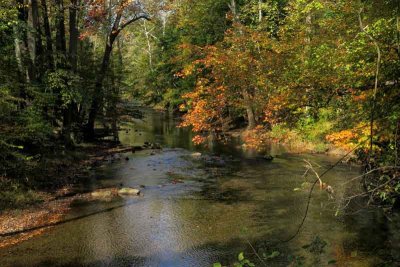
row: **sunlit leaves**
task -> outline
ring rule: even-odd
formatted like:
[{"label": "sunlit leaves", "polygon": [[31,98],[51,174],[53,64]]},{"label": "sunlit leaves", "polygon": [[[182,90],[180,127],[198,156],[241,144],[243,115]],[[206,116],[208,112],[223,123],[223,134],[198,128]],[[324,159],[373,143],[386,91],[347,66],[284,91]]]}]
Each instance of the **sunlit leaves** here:
[{"label": "sunlit leaves", "polygon": [[17,20],[17,6],[10,0],[0,0],[0,32],[11,27],[16,24]]},{"label": "sunlit leaves", "polygon": [[273,53],[271,43],[266,37],[239,24],[238,23],[235,27],[227,31],[223,41],[215,45],[206,47],[201,50],[202,59],[194,61],[183,69],[177,76],[184,78],[189,75],[196,75],[197,79],[196,86],[194,91],[183,96],[187,101],[188,112],[182,125],[185,126],[192,126],[193,130],[206,135],[212,132],[218,135],[225,131],[230,129],[231,113],[242,113],[245,117],[244,110],[250,106],[255,110],[261,110],[265,94],[260,93],[267,88],[267,81],[268,77],[271,73],[269,64],[270,62],[268,56]]}]

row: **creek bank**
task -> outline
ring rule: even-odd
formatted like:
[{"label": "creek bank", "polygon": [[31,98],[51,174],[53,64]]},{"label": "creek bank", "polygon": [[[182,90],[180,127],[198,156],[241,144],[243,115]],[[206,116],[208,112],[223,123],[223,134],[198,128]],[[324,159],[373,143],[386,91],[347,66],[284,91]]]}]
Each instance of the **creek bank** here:
[{"label": "creek bank", "polygon": [[[230,138],[240,140],[241,145],[240,148],[246,150],[269,151],[272,145],[280,148],[279,150],[285,151],[285,153],[292,154],[324,154],[330,156],[342,156],[347,155],[348,151],[334,145],[323,140],[316,142],[307,140],[299,134],[295,135],[290,138],[280,137],[269,138],[260,140],[257,144],[253,144],[254,138],[257,133],[253,132],[256,130],[249,130],[246,128],[236,128],[223,133],[224,135]],[[352,152],[344,163],[357,163],[356,156]],[[276,154],[271,156],[277,156]]]},{"label": "creek bank", "polygon": [[[80,150],[81,156],[78,161],[76,157],[67,157],[62,161],[56,161],[57,165],[53,166],[47,170],[46,176],[49,180],[53,176],[57,182],[34,192],[40,200],[31,205],[26,205],[19,208],[9,209],[0,211],[0,248],[14,245],[31,238],[44,232],[48,227],[41,228],[33,231],[23,232],[26,229],[33,229],[39,226],[57,223],[61,221],[69,211],[72,205],[77,202],[106,201],[111,201],[118,198],[128,198],[142,196],[140,189],[125,187],[100,189],[93,191],[83,191],[78,189],[79,185],[83,185],[88,181],[91,171],[106,163],[111,163],[125,159],[129,160],[128,156],[121,156],[126,153],[135,153],[136,151],[145,150],[162,149],[160,145],[147,143],[142,146],[129,147],[109,142],[100,142],[95,144],[85,144],[75,148]],[[9,236],[6,234],[13,232],[22,232],[18,234]]]},{"label": "creek bank", "polygon": [[72,206],[81,205],[84,203],[90,203],[96,201],[110,202],[119,198],[134,197],[138,197],[142,195],[139,189],[131,188],[106,188],[96,190],[90,193],[77,194],[73,196],[45,202],[41,205],[28,207],[22,210],[10,210],[3,212],[0,216],[0,248],[3,248],[20,243],[33,237],[41,234],[52,226],[62,223],[66,215],[70,210]]}]

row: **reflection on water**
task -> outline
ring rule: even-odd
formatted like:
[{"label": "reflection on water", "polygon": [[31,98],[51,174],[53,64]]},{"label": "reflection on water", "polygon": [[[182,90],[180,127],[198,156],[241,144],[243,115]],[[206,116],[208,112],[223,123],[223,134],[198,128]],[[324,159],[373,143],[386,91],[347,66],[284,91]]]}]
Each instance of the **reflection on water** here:
[{"label": "reflection on water", "polygon": [[[211,266],[213,262],[232,259],[242,250],[249,251],[247,240],[254,244],[275,244],[281,253],[280,257],[269,262],[270,266],[288,266],[288,255],[304,256],[307,264],[324,267],[331,260],[335,260],[338,266],[375,266],[389,252],[395,253],[399,245],[399,224],[386,224],[385,219],[378,212],[368,211],[360,212],[350,216],[336,217],[330,201],[324,192],[317,191],[313,196],[308,218],[299,236],[290,243],[276,243],[290,236],[294,232],[303,215],[307,195],[306,191],[292,191],[302,183],[303,165],[301,156],[282,156],[271,162],[257,162],[243,159],[230,163],[222,168],[205,167],[201,162],[191,159],[191,153],[196,149],[190,141],[191,133],[184,129],[177,128],[175,119],[167,114],[158,113],[148,110],[145,114],[145,121],[130,126],[130,131],[121,133],[121,141],[126,144],[139,145],[146,141],[162,143],[166,150],[153,154],[146,150],[129,156],[130,160],[113,163],[98,169],[92,187],[101,187],[123,184],[127,186],[143,186],[144,197],[108,203],[104,202],[74,207],[70,216],[81,215],[119,205],[125,201],[129,201],[129,205],[58,226],[40,236],[27,241],[17,246],[0,250],[0,266]],[[335,187],[358,172],[340,165],[327,175],[324,180]],[[317,235],[328,243],[321,255],[314,255],[301,247],[313,241]],[[331,164],[335,161],[327,156],[304,156],[324,166]],[[235,144],[227,147],[215,146],[214,152],[232,153],[235,149]],[[350,186],[336,193],[342,195],[351,190]],[[177,176],[183,183],[173,183]]]}]

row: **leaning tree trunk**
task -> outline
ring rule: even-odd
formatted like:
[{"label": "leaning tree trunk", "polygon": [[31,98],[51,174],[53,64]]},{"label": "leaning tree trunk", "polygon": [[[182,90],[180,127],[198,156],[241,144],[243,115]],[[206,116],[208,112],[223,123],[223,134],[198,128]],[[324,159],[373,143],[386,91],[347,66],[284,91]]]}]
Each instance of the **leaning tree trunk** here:
[{"label": "leaning tree trunk", "polygon": [[[108,36],[102,61],[100,69],[96,79],[95,88],[91,105],[89,112],[89,116],[85,134],[86,140],[93,140],[95,137],[94,130],[95,122],[98,112],[98,111],[102,104],[103,98],[103,82],[106,76],[110,61],[113,45],[120,32],[126,27],[132,23],[141,19],[149,19],[146,14],[136,16],[130,20],[124,21],[121,25],[122,13],[123,12],[119,12],[116,17],[110,32]],[[125,7],[119,6],[123,9]]]},{"label": "leaning tree trunk", "polygon": [[103,92],[102,88],[105,77],[109,66],[112,50],[113,45],[116,38],[119,32],[111,32],[108,38],[106,45],[100,70],[97,76],[95,86],[95,91],[90,109],[89,114],[88,122],[86,132],[86,140],[93,140],[95,137],[94,129],[95,123],[96,118],[98,114],[98,111],[101,106],[103,98]]}]

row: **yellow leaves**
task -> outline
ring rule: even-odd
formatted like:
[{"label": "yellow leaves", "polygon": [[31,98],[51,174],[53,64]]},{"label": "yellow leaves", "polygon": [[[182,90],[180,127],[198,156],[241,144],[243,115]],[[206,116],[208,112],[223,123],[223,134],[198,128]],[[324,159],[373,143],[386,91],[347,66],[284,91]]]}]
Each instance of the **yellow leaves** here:
[{"label": "yellow leaves", "polygon": [[[355,128],[343,130],[326,136],[326,140],[331,143],[338,147],[342,148],[349,151],[353,149],[360,143],[368,139],[369,138],[370,130],[369,126],[370,127],[368,123],[359,123]],[[376,128],[376,124],[375,127],[373,128]]]},{"label": "yellow leaves", "polygon": [[281,122],[284,118],[284,110],[289,104],[289,92],[285,91],[287,92],[282,93],[278,93],[270,97],[264,109],[264,121],[269,123],[273,125],[274,124]]},{"label": "yellow leaves", "polygon": [[179,72],[174,75],[175,77],[180,78],[184,78],[189,76],[194,73],[195,69],[195,66],[192,64],[188,64],[190,65],[187,65]]},{"label": "yellow leaves", "polygon": [[179,105],[179,111],[183,112],[184,111],[187,109],[187,105],[183,104]]}]

